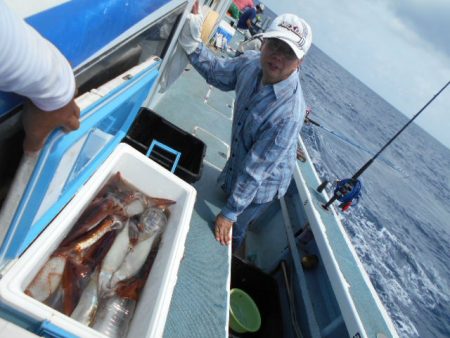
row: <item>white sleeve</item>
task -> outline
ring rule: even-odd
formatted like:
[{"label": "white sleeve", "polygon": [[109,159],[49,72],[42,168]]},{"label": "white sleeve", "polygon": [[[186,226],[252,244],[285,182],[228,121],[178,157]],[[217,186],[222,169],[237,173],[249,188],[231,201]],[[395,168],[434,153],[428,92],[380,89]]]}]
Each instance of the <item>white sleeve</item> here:
[{"label": "white sleeve", "polygon": [[75,80],[71,66],[59,50],[7,7],[3,0],[0,0],[0,91],[13,92],[29,98],[37,107],[45,111],[56,110],[66,105],[73,98],[75,91]]}]

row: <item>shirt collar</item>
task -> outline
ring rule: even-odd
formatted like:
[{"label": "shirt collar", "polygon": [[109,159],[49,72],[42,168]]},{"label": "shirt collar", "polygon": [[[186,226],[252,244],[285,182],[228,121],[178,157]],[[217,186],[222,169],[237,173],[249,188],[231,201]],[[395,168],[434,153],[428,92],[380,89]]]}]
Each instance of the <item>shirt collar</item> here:
[{"label": "shirt collar", "polygon": [[298,87],[299,75],[299,71],[295,70],[288,78],[273,85],[273,89],[275,94],[277,98],[281,97],[282,94],[293,90],[293,94],[297,91]]}]

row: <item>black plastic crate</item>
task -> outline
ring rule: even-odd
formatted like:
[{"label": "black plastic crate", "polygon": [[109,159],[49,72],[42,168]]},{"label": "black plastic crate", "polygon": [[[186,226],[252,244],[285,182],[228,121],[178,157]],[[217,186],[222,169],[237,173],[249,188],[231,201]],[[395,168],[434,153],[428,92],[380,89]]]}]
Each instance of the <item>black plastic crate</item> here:
[{"label": "black plastic crate", "polygon": [[[163,118],[151,110],[142,107],[137,117],[124,140],[124,141],[143,153],[147,155],[149,148],[154,140],[165,145],[180,153],[179,161],[174,173],[176,175],[189,183],[193,183],[200,179],[203,166],[203,160],[206,150],[206,146],[204,142],[176,126]],[[174,154],[159,147],[154,147],[149,157],[170,171],[176,158]]]}]

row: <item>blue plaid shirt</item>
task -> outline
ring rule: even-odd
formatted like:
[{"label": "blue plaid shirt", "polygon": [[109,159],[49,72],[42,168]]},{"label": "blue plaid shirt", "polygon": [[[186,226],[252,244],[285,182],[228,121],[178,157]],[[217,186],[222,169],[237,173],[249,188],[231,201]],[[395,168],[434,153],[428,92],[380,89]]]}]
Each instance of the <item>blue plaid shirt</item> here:
[{"label": "blue plaid shirt", "polygon": [[303,98],[298,71],[296,71],[285,80],[275,84],[262,86],[261,82],[262,72],[260,61],[260,52],[250,51],[236,58],[226,59],[218,58],[202,44],[197,50],[189,56],[191,63],[200,74],[206,79],[208,83],[224,91],[236,90],[236,97],[232,127],[231,154],[219,178],[219,182],[224,188],[229,197],[225,206],[221,211],[224,216],[232,221],[236,221],[238,215],[242,213],[246,207],[252,203],[265,203],[284,195],[291,180],[296,160],[297,138],[303,123],[306,106]]}]

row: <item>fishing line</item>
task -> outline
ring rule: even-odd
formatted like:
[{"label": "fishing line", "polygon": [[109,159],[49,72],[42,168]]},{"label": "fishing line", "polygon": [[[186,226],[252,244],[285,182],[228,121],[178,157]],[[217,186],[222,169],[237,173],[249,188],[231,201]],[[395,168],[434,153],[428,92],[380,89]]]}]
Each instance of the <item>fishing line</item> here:
[{"label": "fishing line", "polygon": [[[409,120],[380,150],[368,161],[353,175],[351,179],[347,179],[347,183],[344,191],[335,191],[332,197],[326,204],[322,205],[324,209],[328,209],[331,204],[338,199],[340,199],[343,195],[347,194],[350,188],[355,186],[359,181],[357,179],[374,161],[404,130],[426,109],[431,102],[433,102],[450,83],[450,80]],[[316,189],[320,192],[325,188],[328,183],[329,182],[325,181]]]},{"label": "fishing line", "polygon": [[[310,122],[310,123],[331,134],[348,144],[355,147],[360,150],[372,156],[376,154],[375,153],[365,148],[343,136],[337,133],[336,132],[325,127],[318,122],[308,117],[305,117],[305,121]],[[403,175],[404,178],[409,176],[408,175],[408,174],[400,168],[394,165],[388,161],[384,159],[380,158],[380,161],[387,165],[387,166]]]},{"label": "fishing line", "polygon": [[305,117],[305,120],[327,132],[335,136],[345,142],[359,149],[372,155],[374,155],[375,154],[357,144],[353,142],[347,138],[325,127],[318,122],[308,117]]}]

